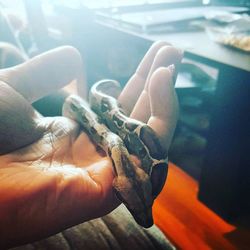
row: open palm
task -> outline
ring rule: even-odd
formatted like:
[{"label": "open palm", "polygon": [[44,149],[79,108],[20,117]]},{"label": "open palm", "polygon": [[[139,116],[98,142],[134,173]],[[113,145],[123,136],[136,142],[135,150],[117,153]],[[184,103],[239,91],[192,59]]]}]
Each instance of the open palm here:
[{"label": "open palm", "polygon": [[[70,47],[62,47],[39,56],[23,64],[0,72],[0,115],[1,119],[0,152],[0,218],[1,222],[0,231],[2,246],[8,246],[35,240],[87,220],[107,214],[119,204],[112,191],[112,183],[114,176],[110,160],[103,152],[99,151],[86,134],[80,130],[77,123],[65,117],[43,117],[33,109],[30,103],[49,93],[66,85],[76,78],[79,86],[85,84],[81,69],[81,59],[77,51]],[[178,107],[173,85],[171,68],[166,67],[180,62],[181,56],[178,51],[162,42],[153,45],[145,57],[119,97],[119,101],[130,115],[134,118],[148,123],[158,134],[164,147],[168,149],[175,127]]]}]

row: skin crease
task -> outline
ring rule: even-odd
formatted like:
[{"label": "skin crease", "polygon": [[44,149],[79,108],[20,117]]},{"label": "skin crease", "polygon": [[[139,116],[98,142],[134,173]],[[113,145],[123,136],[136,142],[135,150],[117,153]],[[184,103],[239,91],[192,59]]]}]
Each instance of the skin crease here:
[{"label": "skin crease", "polygon": [[[67,85],[74,80],[78,85],[86,86],[80,53],[76,49],[66,46],[42,54],[16,67],[0,70],[0,115],[1,119],[0,128],[1,133],[0,138],[0,248],[2,249],[34,241],[56,233],[69,227],[91,219],[105,215],[114,209],[120,204],[113,193],[112,186],[114,175],[111,162],[106,156],[99,152],[86,134],[79,130],[79,126],[73,121],[64,117],[43,117],[32,108],[31,102]],[[178,112],[178,105],[174,89],[172,73],[168,66],[175,63],[177,67],[181,60],[181,55],[178,50],[161,41],[152,45],[146,56],[122,93],[119,98],[120,103],[126,108],[128,113],[138,114],[143,112],[150,113],[147,122],[158,134],[166,150],[168,149],[176,123]],[[142,104],[138,104],[137,100],[144,88],[148,95],[147,101],[150,105],[150,110]],[[78,88],[78,94],[86,97],[86,87]],[[169,52],[159,53],[164,48]],[[136,111],[132,108],[136,105]]]}]

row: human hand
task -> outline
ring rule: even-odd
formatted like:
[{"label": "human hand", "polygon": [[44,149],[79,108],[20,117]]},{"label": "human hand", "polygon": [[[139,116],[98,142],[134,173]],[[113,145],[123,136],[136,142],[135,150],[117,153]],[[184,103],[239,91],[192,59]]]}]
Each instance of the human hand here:
[{"label": "human hand", "polygon": [[[0,229],[1,241],[4,247],[35,240],[49,235],[76,224],[105,214],[114,209],[119,203],[112,191],[112,183],[114,176],[111,163],[107,157],[97,150],[86,134],[80,131],[78,124],[64,117],[43,117],[36,112],[29,103],[63,86],[72,80],[77,79],[80,84],[84,81],[81,72],[79,54],[73,48],[65,47],[47,53],[33,59],[25,64],[0,72],[1,81],[0,108],[1,123],[0,148],[0,215],[1,224]],[[166,150],[168,149],[176,122],[178,107],[173,85],[171,72],[166,68],[160,68],[174,63],[178,65],[181,59],[180,53],[175,49],[161,42],[154,45],[150,50],[140,65],[136,73],[131,79],[119,97],[120,102],[132,117],[147,122],[158,134]],[[150,112],[149,103],[152,107]],[[139,116],[143,113],[144,117]],[[141,93],[141,97],[137,100]]]}]

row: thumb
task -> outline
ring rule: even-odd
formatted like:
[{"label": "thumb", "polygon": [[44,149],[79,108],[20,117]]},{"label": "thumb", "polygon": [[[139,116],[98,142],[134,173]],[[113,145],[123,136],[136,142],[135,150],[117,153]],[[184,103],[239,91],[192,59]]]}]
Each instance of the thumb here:
[{"label": "thumb", "polygon": [[8,153],[32,143],[42,136],[43,132],[42,127],[38,126],[36,121],[37,115],[32,107],[22,96],[9,86],[3,82],[0,81],[0,132],[0,155],[3,154]]}]

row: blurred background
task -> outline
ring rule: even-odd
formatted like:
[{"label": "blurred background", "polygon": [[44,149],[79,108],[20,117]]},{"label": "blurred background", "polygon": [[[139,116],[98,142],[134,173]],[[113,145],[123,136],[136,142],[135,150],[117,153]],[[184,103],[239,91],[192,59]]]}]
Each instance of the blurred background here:
[{"label": "blurred background", "polygon": [[[238,225],[246,224],[250,209],[249,197],[250,193],[250,163],[248,155],[250,147],[250,104],[250,33],[249,0],[108,0],[104,1],[70,0],[0,0],[0,68],[6,68],[17,64],[40,53],[61,45],[73,45],[80,51],[84,60],[89,88],[96,81],[106,77],[118,80],[124,86],[136,68],[145,53],[154,41],[163,40],[171,43],[184,51],[184,57],[176,83],[176,89],[180,104],[180,116],[176,132],[169,156],[171,162],[184,173],[185,178],[191,178],[198,189],[194,191],[196,199],[224,220],[238,224],[234,229],[237,231]],[[39,101],[33,105],[46,115],[45,103]],[[233,238],[237,245],[243,238],[241,233],[239,242]],[[61,111],[55,110],[53,115],[58,115]],[[187,216],[183,219],[186,224]]]}]

